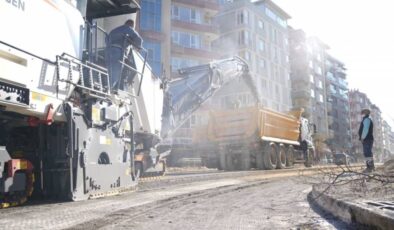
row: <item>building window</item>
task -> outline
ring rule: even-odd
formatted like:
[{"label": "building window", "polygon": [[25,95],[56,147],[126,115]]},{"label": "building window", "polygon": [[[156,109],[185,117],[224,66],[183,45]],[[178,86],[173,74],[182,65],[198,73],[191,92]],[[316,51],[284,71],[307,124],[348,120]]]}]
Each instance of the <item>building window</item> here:
[{"label": "building window", "polygon": [[315,92],[312,88],[311,90],[311,97],[314,98],[315,98]]},{"label": "building window", "polygon": [[238,35],[238,44],[241,45],[249,45],[250,35],[249,37],[249,32],[245,30],[241,31],[240,31]]},{"label": "building window", "polygon": [[238,12],[237,15],[237,24],[240,25],[244,24],[245,25],[249,24],[249,12],[245,9],[243,10]]},{"label": "building window", "polygon": [[180,6],[172,5],[171,10],[171,18],[174,19],[192,23],[200,24],[202,23],[201,18],[201,12],[198,10]]},{"label": "building window", "polygon": [[196,11],[195,9],[191,9],[191,18],[190,16],[191,22],[198,24],[201,24],[201,16],[200,11]]},{"label": "building window", "polygon": [[278,34],[277,30],[273,27],[270,28],[272,28],[271,31],[271,42],[272,40],[275,44],[277,42],[278,38]]},{"label": "building window", "polygon": [[258,59],[258,65],[257,63],[258,67],[258,71],[259,73],[263,73],[265,68],[265,60],[264,59],[260,59],[259,61]]},{"label": "building window", "polygon": [[157,32],[161,31],[161,0],[142,0],[141,3],[141,15],[140,26],[141,30],[150,30],[157,31]]},{"label": "building window", "polygon": [[318,80],[318,87],[322,89],[323,87],[323,82],[320,80]]},{"label": "building window", "polygon": [[319,102],[323,103],[324,99],[322,94],[319,94]]},{"label": "building window", "polygon": [[171,10],[171,15],[172,19],[176,19],[178,20],[180,19],[179,8],[178,6],[172,5]]},{"label": "building window", "polygon": [[318,75],[322,75],[322,68],[320,66],[316,66],[315,69],[315,73],[320,74]]},{"label": "building window", "polygon": [[258,48],[260,52],[263,52],[264,51],[264,47],[265,45],[263,40],[261,39],[259,39],[258,44]]},{"label": "building window", "polygon": [[310,82],[313,83],[314,83],[314,77],[311,73],[309,76],[310,78]]},{"label": "building window", "polygon": [[264,24],[262,20],[258,20],[258,25],[259,29],[264,29]]},{"label": "building window", "polygon": [[313,68],[313,61],[311,59],[309,62],[309,66],[312,70]]},{"label": "building window", "polygon": [[265,10],[266,15],[272,19],[272,20],[276,22],[281,26],[285,28],[287,27],[287,21],[276,15],[273,11],[266,7]]},{"label": "building window", "polygon": [[273,45],[271,50],[272,58],[274,61],[278,61],[279,59],[279,49],[278,49],[274,46]]},{"label": "building window", "polygon": [[160,69],[162,68],[161,61],[161,45],[159,42],[155,42],[147,40],[144,41],[144,46],[145,48],[148,52],[147,61],[151,67],[155,76],[160,77],[161,75],[162,70]]},{"label": "building window", "polygon": [[174,43],[179,45],[183,47],[189,48],[200,49],[201,47],[201,39],[199,35],[192,34],[184,32],[172,31],[171,36],[173,44]]}]

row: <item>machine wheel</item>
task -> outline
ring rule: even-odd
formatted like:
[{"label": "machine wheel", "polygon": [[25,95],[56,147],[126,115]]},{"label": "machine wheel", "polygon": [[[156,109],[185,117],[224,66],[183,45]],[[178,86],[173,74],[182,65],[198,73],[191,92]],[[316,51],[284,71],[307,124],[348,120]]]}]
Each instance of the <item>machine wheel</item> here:
[{"label": "machine wheel", "polygon": [[143,173],[143,167],[142,162],[135,162],[135,172],[134,172],[136,180],[138,180],[141,176]]},{"label": "machine wheel", "polygon": [[270,170],[275,169],[277,164],[278,159],[277,156],[277,147],[275,143],[270,143],[270,144],[266,146],[264,153],[264,161],[265,169]]},{"label": "machine wheel", "polygon": [[282,169],[286,167],[286,150],[284,145],[282,144],[280,144],[277,152],[277,161],[276,168],[278,169]]},{"label": "machine wheel", "polygon": [[287,150],[286,153],[286,166],[288,167],[292,167],[294,163],[294,147],[291,145],[290,145]]},{"label": "machine wheel", "polygon": [[313,158],[314,154],[313,153],[313,149],[309,148],[307,150],[307,154],[304,165],[306,166],[304,167],[312,167],[313,162]]}]

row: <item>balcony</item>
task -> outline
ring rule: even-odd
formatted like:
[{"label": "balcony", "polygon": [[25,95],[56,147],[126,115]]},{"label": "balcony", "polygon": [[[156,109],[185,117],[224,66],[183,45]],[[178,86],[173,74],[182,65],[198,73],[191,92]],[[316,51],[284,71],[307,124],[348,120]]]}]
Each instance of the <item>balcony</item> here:
[{"label": "balcony", "polygon": [[192,31],[199,33],[208,33],[214,36],[209,40],[213,40],[218,38],[219,36],[219,28],[217,25],[211,24],[201,24],[184,21],[179,20],[175,19],[172,19],[172,27],[175,28],[179,28]]},{"label": "balcony", "polygon": [[337,82],[336,81],[335,76],[334,78],[333,74],[328,74],[328,72],[326,76],[327,76],[327,80],[328,80],[333,83]]},{"label": "balcony", "polygon": [[344,79],[340,78],[338,80],[339,86],[340,86],[345,89],[348,89],[348,81],[347,83]]},{"label": "balcony", "polygon": [[219,53],[212,51],[208,49],[200,49],[184,47],[174,43],[172,43],[171,46],[171,53],[177,54],[181,55],[192,56],[199,58],[208,59],[210,60],[219,58]]},{"label": "balcony", "polygon": [[216,12],[220,10],[220,6],[217,2],[216,0],[174,0],[171,2],[178,3],[195,6],[198,7],[203,8],[207,10],[215,11]]},{"label": "balcony", "polygon": [[336,68],[335,69],[336,73],[337,73],[343,76],[347,74],[346,73],[344,69],[339,67],[338,67]]}]

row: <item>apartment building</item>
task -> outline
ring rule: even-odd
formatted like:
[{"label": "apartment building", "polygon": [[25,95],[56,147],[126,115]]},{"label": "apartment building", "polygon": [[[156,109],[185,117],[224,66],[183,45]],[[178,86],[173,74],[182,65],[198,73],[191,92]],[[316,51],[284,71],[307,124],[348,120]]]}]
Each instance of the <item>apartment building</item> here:
[{"label": "apartment building", "polygon": [[[259,104],[277,111],[287,111],[291,108],[289,70],[289,59],[288,38],[287,21],[290,17],[286,12],[271,1],[267,0],[256,1],[252,2],[248,0],[241,0],[237,1],[223,1],[222,8],[216,19],[220,29],[220,38],[214,43],[216,49],[220,54],[222,58],[238,55],[247,61],[259,95]],[[233,86],[228,87],[220,92],[214,103],[223,108],[230,107],[235,105],[242,106],[252,105],[256,103],[256,99],[252,95],[249,88],[241,82],[234,82]]]},{"label": "apartment building", "polygon": [[169,78],[176,69],[207,63],[218,57],[217,53],[213,51],[211,45],[212,41],[218,38],[218,27],[214,22],[214,16],[219,12],[219,5],[216,0],[201,0],[197,1],[189,0],[140,0],[141,9],[138,19],[138,30],[144,40],[144,48],[148,50],[148,62],[156,75],[160,76],[164,74]]},{"label": "apartment building", "polygon": [[[171,36],[170,51],[170,70],[167,75],[174,76],[178,69],[202,64],[206,64],[219,57],[218,53],[212,48],[213,41],[219,37],[219,31],[218,26],[215,22],[215,16],[219,13],[220,6],[216,0],[201,0],[197,1],[191,0],[171,0],[170,10],[171,16],[169,17],[170,25],[169,32]],[[193,152],[191,151],[192,137],[192,129],[205,117],[204,108],[200,108],[187,122],[173,134],[173,149],[169,161],[170,165],[176,165],[180,159],[193,157]]]},{"label": "apartment building", "polygon": [[343,63],[330,55],[327,55],[326,60],[326,89],[328,125],[329,135],[327,142],[330,148],[339,151],[347,151],[351,149],[351,137],[350,114],[348,92],[348,84],[346,78],[346,69]]},{"label": "apartment building", "polygon": [[331,69],[330,64],[326,65],[328,46],[317,38],[315,37],[308,37],[304,31],[299,29],[297,30],[290,28],[289,34],[290,40],[290,60],[291,72],[290,76],[292,87],[292,97],[293,107],[296,109],[304,108],[304,116],[317,126],[317,131],[316,138],[323,141],[334,137],[335,131],[333,130],[329,131],[328,122],[327,102],[333,95],[327,98],[326,76],[327,68]]},{"label": "apartment building", "polygon": [[142,10],[138,14],[137,23],[137,27],[136,27],[144,41],[142,46],[148,51],[147,60],[154,73],[158,77],[162,77],[163,74],[168,74],[170,71],[170,54],[171,36],[170,32],[171,22],[170,18],[171,16],[171,1],[155,0],[138,0]]},{"label": "apartment building", "polygon": [[219,5],[216,0],[201,0],[197,1],[191,0],[171,0],[171,68],[172,72],[176,71],[177,69],[207,63],[218,57],[218,53],[213,50],[212,46],[212,42],[218,38],[219,34],[219,30],[217,24],[215,24],[214,18],[220,10]]},{"label": "apartment building", "polygon": [[382,162],[384,153],[384,149],[383,130],[383,120],[381,114],[382,113],[380,109],[377,105],[373,104],[371,107],[371,118],[373,119],[374,127],[374,142],[373,151],[375,155],[375,160],[379,162]]}]

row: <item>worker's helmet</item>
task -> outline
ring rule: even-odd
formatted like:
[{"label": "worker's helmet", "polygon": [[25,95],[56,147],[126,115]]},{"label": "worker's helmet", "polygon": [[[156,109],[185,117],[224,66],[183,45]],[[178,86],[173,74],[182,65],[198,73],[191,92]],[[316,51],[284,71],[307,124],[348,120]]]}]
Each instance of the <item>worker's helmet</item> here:
[{"label": "worker's helmet", "polygon": [[371,109],[365,108],[363,110],[362,108],[361,114],[364,115],[369,115],[371,111],[369,110]]}]

